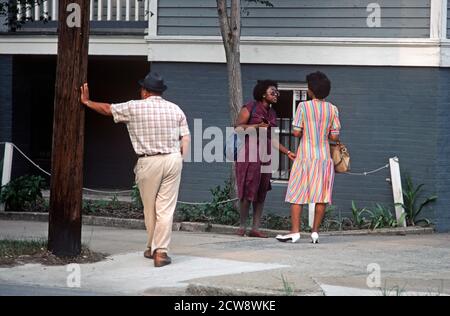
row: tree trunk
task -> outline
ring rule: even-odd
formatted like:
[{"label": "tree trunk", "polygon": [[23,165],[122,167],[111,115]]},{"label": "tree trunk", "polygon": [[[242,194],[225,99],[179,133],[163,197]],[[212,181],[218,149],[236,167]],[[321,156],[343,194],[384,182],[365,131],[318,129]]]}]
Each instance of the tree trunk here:
[{"label": "tree trunk", "polygon": [[[230,16],[228,15],[227,2],[226,0],[216,0],[218,12],[220,28],[226,56],[228,80],[229,94],[229,98],[230,120],[231,126],[235,126],[238,115],[243,102],[242,81],[240,58],[240,47],[241,19],[240,15],[241,9],[240,0],[232,0],[231,5]],[[233,165],[231,175],[232,191],[232,197],[236,196],[235,166]]]},{"label": "tree trunk", "polygon": [[243,102],[242,81],[240,59],[240,41],[241,25],[240,10],[241,12],[240,0],[232,0],[230,16],[228,14],[226,0],[216,0],[217,4],[220,28],[226,55],[227,68],[229,92],[229,97],[230,118],[232,126],[234,126],[241,107]]},{"label": "tree trunk", "polygon": [[87,75],[89,32],[89,1],[81,0],[59,0],[58,49],[55,94],[51,178],[48,249],[57,256],[78,256],[81,251],[81,219],[83,171],[84,121],[84,108],[80,103],[80,86],[86,81]]}]

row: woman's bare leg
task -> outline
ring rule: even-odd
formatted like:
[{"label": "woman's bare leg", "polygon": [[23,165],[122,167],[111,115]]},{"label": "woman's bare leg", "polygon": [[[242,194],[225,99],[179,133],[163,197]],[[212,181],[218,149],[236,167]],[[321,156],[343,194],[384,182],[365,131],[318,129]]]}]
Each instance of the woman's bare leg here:
[{"label": "woman's bare leg", "polygon": [[245,199],[241,199],[240,202],[240,228],[246,229],[248,217],[249,215],[250,201]]},{"label": "woman's bare leg", "polygon": [[263,211],[264,206],[264,202],[253,202],[253,225],[252,229],[254,230],[258,230],[261,224],[261,219]]},{"label": "woman's bare leg", "polygon": [[300,232],[301,225],[301,221],[302,205],[296,204],[291,204],[291,233],[296,233]]},{"label": "woman's bare leg", "polygon": [[323,219],[325,214],[326,208],[327,203],[316,203],[315,206],[315,212],[314,221],[312,229],[312,232],[318,232]]}]

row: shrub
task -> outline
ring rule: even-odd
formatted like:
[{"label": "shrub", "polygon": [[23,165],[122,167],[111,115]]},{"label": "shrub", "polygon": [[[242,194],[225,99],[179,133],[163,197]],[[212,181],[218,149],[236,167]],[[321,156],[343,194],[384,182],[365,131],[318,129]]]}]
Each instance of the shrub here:
[{"label": "shrub", "polygon": [[365,229],[370,227],[371,220],[367,219],[364,215],[368,214],[369,218],[373,218],[374,214],[366,208],[357,208],[357,207],[354,201],[352,201],[352,223],[353,227],[361,229]]},{"label": "shrub", "polygon": [[397,221],[396,217],[393,215],[390,209],[384,206],[377,203],[374,208],[370,210],[371,215],[372,214],[371,218],[370,227],[372,229],[383,228],[396,227],[398,226],[398,222],[403,222],[404,218],[407,214],[403,214],[401,218]]},{"label": "shrub", "polygon": [[137,185],[135,184],[133,187],[131,195],[132,201],[135,207],[142,209],[143,208],[143,204],[141,198],[139,189]]},{"label": "shrub", "polygon": [[218,186],[210,190],[212,194],[212,202],[207,204],[193,205],[182,205],[177,212],[177,220],[182,221],[195,221],[229,225],[236,225],[239,221],[239,213],[234,206],[234,202],[221,203],[231,199],[231,181],[226,181],[224,187]]},{"label": "shrub", "polygon": [[265,228],[279,230],[290,230],[291,226],[291,222],[290,217],[286,216],[280,216],[275,214],[269,213],[267,215],[263,215],[261,221],[261,226]]},{"label": "shrub", "polygon": [[26,175],[15,179],[10,182],[6,185],[1,188],[0,197],[0,202],[5,204],[5,209],[12,211],[23,211],[26,207],[35,205],[38,200],[42,199],[42,190],[44,186],[45,182],[43,177],[31,175]]},{"label": "shrub", "polygon": [[418,219],[418,217],[423,210],[425,206],[437,200],[436,194],[426,198],[418,205],[418,201],[422,188],[425,184],[419,184],[416,188],[414,185],[410,176],[406,176],[405,187],[403,191],[404,204],[402,205],[405,211],[406,215],[407,224],[412,226],[416,225],[421,222],[425,222],[426,224],[430,224],[430,222],[427,218]]}]

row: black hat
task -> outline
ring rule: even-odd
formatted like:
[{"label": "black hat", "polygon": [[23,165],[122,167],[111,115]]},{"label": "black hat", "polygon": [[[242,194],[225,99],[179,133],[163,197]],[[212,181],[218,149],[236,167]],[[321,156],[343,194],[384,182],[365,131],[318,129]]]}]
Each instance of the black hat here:
[{"label": "black hat", "polygon": [[162,92],[166,90],[168,86],[164,85],[164,80],[162,76],[155,72],[151,72],[143,79],[139,80],[139,84],[144,88],[149,91]]}]

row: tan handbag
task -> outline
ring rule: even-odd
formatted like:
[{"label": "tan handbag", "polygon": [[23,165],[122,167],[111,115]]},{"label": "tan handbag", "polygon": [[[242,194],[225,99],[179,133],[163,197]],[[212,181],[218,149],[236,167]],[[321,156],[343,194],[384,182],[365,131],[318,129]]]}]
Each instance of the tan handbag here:
[{"label": "tan handbag", "polygon": [[330,147],[331,157],[333,161],[336,174],[337,173],[344,173],[350,171],[350,156],[347,147],[343,144],[339,142],[335,144],[330,144]]}]

